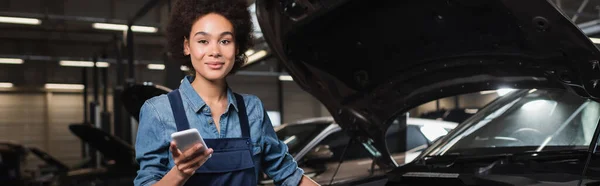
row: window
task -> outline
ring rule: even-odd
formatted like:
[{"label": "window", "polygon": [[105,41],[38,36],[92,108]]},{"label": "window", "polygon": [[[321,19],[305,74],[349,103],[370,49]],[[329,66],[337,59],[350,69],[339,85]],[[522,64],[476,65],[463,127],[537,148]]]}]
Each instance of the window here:
[{"label": "window", "polygon": [[590,142],[600,114],[600,104],[575,95],[568,91],[551,89],[547,90],[518,90],[513,94],[501,98],[475,115],[471,121],[461,124],[461,127],[450,134],[452,137],[446,140],[428,154],[434,156],[449,154],[461,154],[478,155],[508,153],[515,153],[527,151],[538,151],[572,149],[586,149]]},{"label": "window", "polygon": [[[363,145],[362,143],[354,142],[347,146],[350,138],[344,131],[339,131],[329,135],[308,152],[300,162],[299,160],[299,165],[305,170],[305,174],[312,178],[319,183],[329,183],[334,175],[335,173],[335,181],[363,178],[370,175],[370,171],[372,160],[370,155]],[[343,160],[342,164],[338,164],[343,155]],[[344,149],[348,147],[345,153],[344,154]],[[336,172],[339,165],[339,169],[336,175]],[[329,148],[324,148],[326,146]]]},{"label": "window", "polygon": [[[345,148],[348,144],[350,137],[343,131],[338,131],[328,136],[318,144],[315,148],[324,145],[328,146],[333,155],[327,162],[339,162],[340,158],[341,158]],[[357,159],[364,158],[370,158],[369,154],[359,142],[353,142],[348,148],[344,156],[344,161]]]},{"label": "window", "polygon": [[294,156],[296,154],[303,148],[329,125],[325,123],[313,123],[309,124],[302,124],[285,126],[276,132],[279,139],[280,140],[287,144],[289,149],[289,153]]}]

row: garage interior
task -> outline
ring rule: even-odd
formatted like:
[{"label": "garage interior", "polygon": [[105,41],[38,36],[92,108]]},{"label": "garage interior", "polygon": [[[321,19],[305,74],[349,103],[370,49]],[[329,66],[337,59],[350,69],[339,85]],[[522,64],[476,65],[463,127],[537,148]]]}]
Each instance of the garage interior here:
[{"label": "garage interior", "polygon": [[[69,130],[69,125],[84,124],[92,125],[130,144],[134,144],[137,123],[123,107],[120,94],[127,87],[134,84],[163,86],[172,89],[177,88],[186,71],[180,64],[170,59],[166,49],[165,29],[173,0],[117,0],[95,1],[60,0],[0,0],[0,140],[43,150],[69,167],[77,165],[91,156],[85,144]],[[233,91],[259,96],[267,110],[274,126],[310,118],[330,116],[329,111],[314,97],[300,88],[286,72],[263,38],[256,18],[253,0],[248,0],[249,8],[255,21],[255,47],[245,53],[251,56],[243,69],[227,79]],[[472,114],[501,95],[502,90],[478,92],[431,101],[411,110],[408,116],[443,120],[445,111],[458,110]],[[600,27],[600,1],[582,0],[550,0],[559,8],[595,42],[600,43]],[[35,167],[41,160],[30,157],[28,164]]]}]

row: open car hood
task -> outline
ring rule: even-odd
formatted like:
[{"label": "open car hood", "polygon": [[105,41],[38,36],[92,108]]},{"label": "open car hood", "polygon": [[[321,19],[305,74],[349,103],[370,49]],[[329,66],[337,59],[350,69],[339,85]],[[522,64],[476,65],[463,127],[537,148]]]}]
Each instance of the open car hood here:
[{"label": "open car hood", "polygon": [[166,87],[158,85],[135,84],[128,87],[122,92],[121,96],[121,100],[124,106],[128,113],[132,116],[139,122],[139,115],[141,108],[145,101],[153,97],[168,93],[173,90]]},{"label": "open car hood", "polygon": [[600,53],[593,43],[572,22],[547,0],[441,0],[407,1],[390,0],[380,1],[358,0],[256,0],[257,17],[265,38],[274,53],[282,62],[297,84],[323,103],[342,128],[363,142],[372,143],[382,154],[377,159],[380,166],[394,166],[385,146],[384,134],[393,117],[416,106],[435,99],[458,94],[501,88],[564,88],[593,99],[600,98],[600,85],[596,86],[600,77]]},{"label": "open car hood", "polygon": [[125,166],[136,165],[135,156],[135,151],[133,147],[126,142],[102,130],[89,125],[75,124],[69,126],[70,131],[78,137],[84,142],[88,144],[93,148],[101,152],[103,156],[109,159],[115,160],[116,165],[121,165]]}]

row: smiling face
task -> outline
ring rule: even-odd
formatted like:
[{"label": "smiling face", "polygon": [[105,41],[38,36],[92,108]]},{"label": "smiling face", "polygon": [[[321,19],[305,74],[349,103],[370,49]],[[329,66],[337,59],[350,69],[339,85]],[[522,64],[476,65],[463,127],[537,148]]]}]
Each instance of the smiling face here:
[{"label": "smiling face", "polygon": [[184,53],[191,58],[192,65],[196,73],[196,77],[200,78],[201,77],[210,81],[215,81],[224,79],[234,66],[237,49],[234,36],[235,36],[233,26],[229,20],[219,14],[211,13],[198,18],[192,26],[190,34],[184,42]]}]

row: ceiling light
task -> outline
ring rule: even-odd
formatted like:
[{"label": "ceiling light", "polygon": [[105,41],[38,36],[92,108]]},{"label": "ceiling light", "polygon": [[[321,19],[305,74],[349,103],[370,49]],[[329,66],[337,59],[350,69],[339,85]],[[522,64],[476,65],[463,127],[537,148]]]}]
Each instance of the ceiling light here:
[{"label": "ceiling light", "polygon": [[293,81],[293,78],[289,75],[280,75],[279,78],[280,81]]},{"label": "ceiling light", "polygon": [[159,30],[155,27],[143,26],[134,26],[136,25],[132,26],[132,31],[137,32],[154,33],[155,33]]},{"label": "ceiling light", "polygon": [[246,56],[249,56],[255,53],[255,51],[251,49],[248,49],[245,53]]},{"label": "ceiling light", "polygon": [[480,91],[480,94],[484,95],[487,94],[496,93],[496,90],[487,90],[485,91]]},{"label": "ceiling light", "polygon": [[8,17],[0,16],[0,23],[5,23],[20,24],[37,25],[41,24],[41,20],[40,19],[30,18],[11,17]]},{"label": "ceiling light", "polygon": [[248,57],[248,61],[247,64],[253,63],[254,62],[260,59],[261,59],[267,55],[267,52],[265,50],[261,50],[253,54]]},{"label": "ceiling light", "polygon": [[163,64],[148,64],[147,67],[148,69],[153,70],[163,70],[165,69],[165,65]]},{"label": "ceiling light", "polygon": [[185,71],[189,71],[190,69],[186,66],[182,65],[180,68],[180,70]]},{"label": "ceiling light", "polygon": [[[128,30],[128,26],[127,25],[119,24],[99,23],[93,23],[92,27],[96,29],[111,30],[126,31]],[[151,33],[155,33],[159,30],[155,27],[145,26],[141,26],[133,25],[131,28],[133,32],[140,32]]]},{"label": "ceiling light", "polygon": [[[62,66],[82,67],[93,67],[94,65],[95,64],[91,61],[74,61],[66,60],[62,60],[58,63]],[[106,62],[96,62],[97,67],[104,68],[108,67],[110,63]]]},{"label": "ceiling light", "polygon": [[0,64],[22,64],[24,61],[22,59],[16,58],[0,58]]},{"label": "ceiling light", "polygon": [[13,84],[12,83],[4,82],[0,82],[0,88],[12,88],[13,86]]},{"label": "ceiling light", "polygon": [[84,89],[84,85],[78,84],[59,84],[47,83],[46,85],[45,83],[45,88],[48,89],[55,89],[72,90],[80,90]]},{"label": "ceiling light", "polygon": [[588,38],[594,43],[596,44],[600,44],[600,38],[590,38],[592,37]]}]

